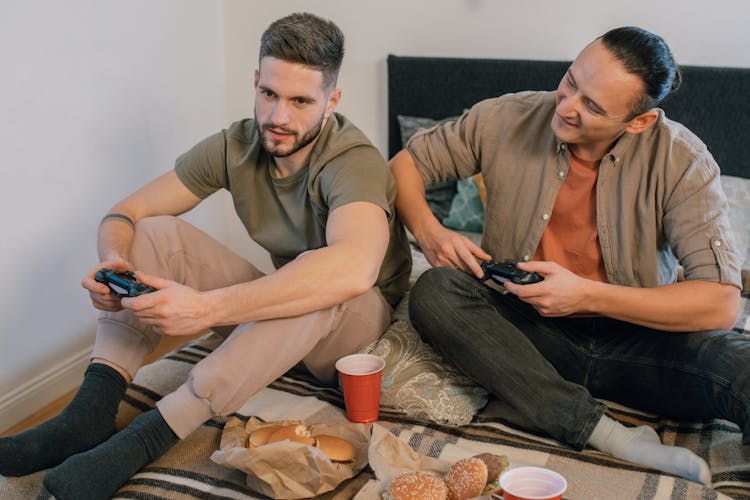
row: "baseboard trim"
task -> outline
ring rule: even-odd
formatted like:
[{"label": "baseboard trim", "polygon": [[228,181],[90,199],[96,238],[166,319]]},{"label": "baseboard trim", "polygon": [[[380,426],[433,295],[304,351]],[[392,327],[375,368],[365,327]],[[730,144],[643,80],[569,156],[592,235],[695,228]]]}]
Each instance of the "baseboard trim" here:
[{"label": "baseboard trim", "polygon": [[0,432],[4,431],[61,397],[79,385],[91,357],[92,347],[88,347],[74,354],[37,376],[13,390],[0,397]]}]

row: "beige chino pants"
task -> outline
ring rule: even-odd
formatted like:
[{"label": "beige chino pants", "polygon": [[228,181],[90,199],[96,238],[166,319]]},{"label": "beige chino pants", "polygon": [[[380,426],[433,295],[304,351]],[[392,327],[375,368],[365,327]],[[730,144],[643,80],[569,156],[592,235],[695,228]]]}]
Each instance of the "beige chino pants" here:
[{"label": "beige chino pants", "polygon": [[[180,439],[185,437],[215,415],[225,415],[237,410],[254,394],[300,362],[320,381],[331,385],[336,379],[334,364],[338,358],[356,351],[378,339],[390,323],[392,308],[375,286],[369,291],[342,304],[298,316],[246,323],[231,327],[217,327],[214,331],[225,337],[224,342],[213,352],[193,367],[187,381],[174,392],[164,397],[156,404],[165,419]],[[201,291],[205,291],[253,280],[265,276],[262,272],[203,232],[183,220],[168,215],[143,219],[136,224],[131,261],[138,270],[178,282]],[[128,310],[113,313],[102,312],[99,319],[93,357],[105,359],[123,368],[133,376],[160,340],[160,335],[148,326],[143,324]]]}]

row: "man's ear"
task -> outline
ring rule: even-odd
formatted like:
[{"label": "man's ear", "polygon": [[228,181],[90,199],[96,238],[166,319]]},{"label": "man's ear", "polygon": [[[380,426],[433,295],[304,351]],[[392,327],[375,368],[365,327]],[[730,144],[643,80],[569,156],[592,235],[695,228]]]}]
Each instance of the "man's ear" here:
[{"label": "man's ear", "polygon": [[340,88],[334,88],[328,98],[328,100],[325,115],[327,119],[334,110],[338,104],[341,98],[341,92]]},{"label": "man's ear", "polygon": [[658,118],[658,112],[652,109],[641,114],[631,119],[625,131],[631,134],[637,134],[643,132],[656,122]]},{"label": "man's ear", "polygon": [[254,88],[257,89],[259,82],[259,69],[255,69],[254,72]]}]

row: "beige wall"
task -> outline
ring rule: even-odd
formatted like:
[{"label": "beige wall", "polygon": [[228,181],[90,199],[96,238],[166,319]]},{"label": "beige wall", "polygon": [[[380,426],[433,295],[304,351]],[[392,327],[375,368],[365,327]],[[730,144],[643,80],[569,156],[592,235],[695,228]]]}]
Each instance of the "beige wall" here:
[{"label": "beige wall", "polygon": [[[509,2],[497,0],[281,0],[272,3],[241,0],[132,0],[128,2],[30,0],[4,3],[0,9],[0,138],[3,178],[0,211],[4,233],[0,247],[0,319],[0,430],[77,384],[93,339],[95,316],[78,282],[95,261],[95,232],[100,216],[118,199],[172,166],[174,158],[202,137],[252,112],[252,73],[257,64],[258,38],[269,22],[290,12],[307,10],[335,20],[347,35],[347,52],[339,81],[344,93],[340,108],[370,136],[383,153],[386,149],[386,54],[549,59],[571,59],[590,39],[615,26],[635,23],[665,36],[680,63],[750,67],[750,32],[745,25],[750,16],[750,4],[746,0],[700,1],[678,0],[613,2],[590,0]],[[269,270],[268,258],[248,241],[225,196],[218,196],[187,217]]]}]

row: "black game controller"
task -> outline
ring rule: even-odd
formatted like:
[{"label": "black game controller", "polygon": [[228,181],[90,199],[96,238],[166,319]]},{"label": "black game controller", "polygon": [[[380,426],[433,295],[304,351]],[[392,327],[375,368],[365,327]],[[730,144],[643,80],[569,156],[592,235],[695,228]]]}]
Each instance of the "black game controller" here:
[{"label": "black game controller", "polygon": [[509,281],[518,284],[523,285],[536,283],[544,280],[541,276],[533,272],[528,272],[518,269],[513,261],[509,260],[505,260],[501,262],[491,261],[485,261],[481,263],[481,267],[485,274],[483,280],[491,279],[498,284],[502,284]]},{"label": "black game controller", "polygon": [[135,297],[142,294],[156,291],[156,289],[140,282],[135,276],[133,272],[127,271],[120,273],[106,268],[98,271],[95,275],[95,280],[108,286],[113,294],[120,298],[125,297]]}]

